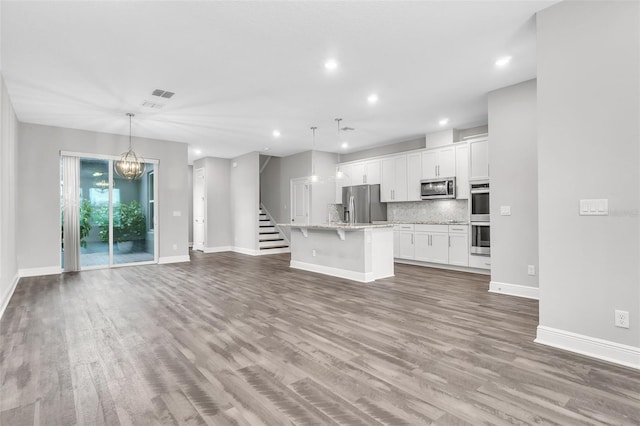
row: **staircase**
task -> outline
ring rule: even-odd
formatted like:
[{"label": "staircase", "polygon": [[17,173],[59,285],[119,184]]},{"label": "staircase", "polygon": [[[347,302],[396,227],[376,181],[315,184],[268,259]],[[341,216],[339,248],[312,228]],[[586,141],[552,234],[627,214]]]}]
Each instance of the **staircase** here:
[{"label": "staircase", "polygon": [[259,247],[261,255],[267,254],[284,253],[290,252],[288,243],[275,225],[273,221],[265,211],[261,208],[259,211]]}]

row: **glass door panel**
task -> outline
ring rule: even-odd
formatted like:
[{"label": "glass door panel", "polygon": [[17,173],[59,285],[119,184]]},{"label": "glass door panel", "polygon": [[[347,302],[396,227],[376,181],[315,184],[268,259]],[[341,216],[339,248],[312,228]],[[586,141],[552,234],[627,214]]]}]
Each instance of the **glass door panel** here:
[{"label": "glass door panel", "polygon": [[109,243],[110,239],[109,216],[109,182],[110,160],[80,158],[79,184],[80,256],[80,267],[100,267],[109,266]]},{"label": "glass door panel", "polygon": [[144,175],[139,179],[130,181],[113,174],[113,264],[125,264],[141,262],[150,262],[155,260],[154,209],[155,202],[154,165],[147,162]]}]

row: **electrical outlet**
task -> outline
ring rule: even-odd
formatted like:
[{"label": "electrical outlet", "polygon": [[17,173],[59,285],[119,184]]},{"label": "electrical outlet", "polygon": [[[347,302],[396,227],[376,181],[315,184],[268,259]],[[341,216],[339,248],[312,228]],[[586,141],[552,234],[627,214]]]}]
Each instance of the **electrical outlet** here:
[{"label": "electrical outlet", "polygon": [[173,244],[172,248],[173,248],[174,251],[178,249],[178,248],[177,244]]},{"label": "electrical outlet", "polygon": [[629,329],[629,311],[615,310],[615,326],[618,327],[625,328]]},{"label": "electrical outlet", "polygon": [[316,250],[314,250],[316,249],[312,250],[312,256],[315,257],[316,257]]},{"label": "electrical outlet", "polygon": [[535,265],[528,265],[528,270],[527,268],[528,274],[529,275],[535,276],[534,275],[536,274],[535,269]]},{"label": "electrical outlet", "polygon": [[511,214],[511,207],[509,206],[500,206],[500,214],[503,216],[510,216]]}]

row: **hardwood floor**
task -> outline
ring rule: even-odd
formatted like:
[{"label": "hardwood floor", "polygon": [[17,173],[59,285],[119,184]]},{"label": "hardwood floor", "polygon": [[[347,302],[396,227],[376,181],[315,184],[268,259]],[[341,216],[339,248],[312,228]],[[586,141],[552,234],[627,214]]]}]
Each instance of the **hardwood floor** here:
[{"label": "hardwood floor", "polygon": [[640,424],[640,372],[534,344],[538,307],[536,301],[487,293],[489,277],[396,264],[396,277],[363,284],[290,269],[288,254],[254,257],[233,253],[193,254],[191,263],[142,266],[22,279],[0,323],[0,425],[54,424],[63,425],[136,424],[286,425],[561,424]]}]

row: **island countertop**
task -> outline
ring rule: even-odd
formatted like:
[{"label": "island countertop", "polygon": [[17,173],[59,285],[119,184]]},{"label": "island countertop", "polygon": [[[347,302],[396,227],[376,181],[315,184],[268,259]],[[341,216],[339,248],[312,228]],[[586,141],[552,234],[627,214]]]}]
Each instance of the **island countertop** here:
[{"label": "island countertop", "polygon": [[298,228],[316,229],[339,230],[343,230],[347,231],[352,230],[370,229],[373,228],[389,228],[393,227],[393,223],[356,223],[352,224],[342,223],[333,223],[311,224],[296,224],[290,223],[288,224],[277,224],[277,226],[285,227]]}]

